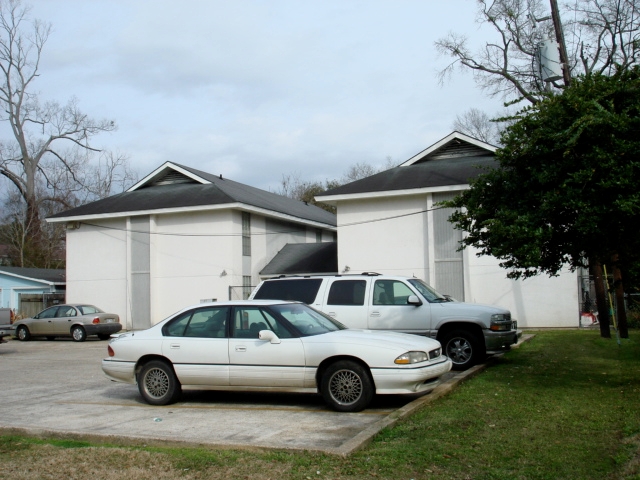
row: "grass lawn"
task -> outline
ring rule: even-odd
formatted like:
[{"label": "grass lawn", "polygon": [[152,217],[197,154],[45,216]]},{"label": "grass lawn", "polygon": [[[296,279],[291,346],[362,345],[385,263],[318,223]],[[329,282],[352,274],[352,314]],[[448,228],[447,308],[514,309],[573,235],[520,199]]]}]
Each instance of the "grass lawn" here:
[{"label": "grass lawn", "polygon": [[0,436],[0,479],[69,478],[157,480],[174,478],[314,479],[361,478],[408,479],[640,479],[640,332],[635,330],[619,346],[615,340],[600,339],[598,331],[536,331],[534,338],[496,361],[491,367],[463,384],[450,394],[428,405],[411,417],[380,433],[368,447],[345,458],[315,453],[259,450],[230,450],[207,448],[156,448],[90,444],[76,441]]}]

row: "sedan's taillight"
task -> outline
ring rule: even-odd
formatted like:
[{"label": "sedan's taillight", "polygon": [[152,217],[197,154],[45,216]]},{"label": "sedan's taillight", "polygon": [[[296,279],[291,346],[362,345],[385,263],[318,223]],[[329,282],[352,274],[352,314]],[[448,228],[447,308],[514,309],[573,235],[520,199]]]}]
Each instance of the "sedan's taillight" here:
[{"label": "sedan's taillight", "polygon": [[116,354],[115,353],[110,345],[109,347],[108,345],[108,354],[111,358],[112,357]]},{"label": "sedan's taillight", "polygon": [[94,324],[98,324],[100,323],[100,319],[99,317],[95,317],[92,322]]}]

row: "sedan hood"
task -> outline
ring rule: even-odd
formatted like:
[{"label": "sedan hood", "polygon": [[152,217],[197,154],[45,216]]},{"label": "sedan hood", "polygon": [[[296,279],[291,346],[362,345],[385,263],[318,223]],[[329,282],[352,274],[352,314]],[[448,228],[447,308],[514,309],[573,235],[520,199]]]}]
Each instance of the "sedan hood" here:
[{"label": "sedan hood", "polygon": [[355,329],[346,329],[315,336],[303,337],[304,343],[323,343],[327,342],[340,343],[359,344],[378,348],[399,350],[402,353],[413,350],[424,351],[432,350],[441,347],[438,341],[423,336],[401,333],[386,331]]}]

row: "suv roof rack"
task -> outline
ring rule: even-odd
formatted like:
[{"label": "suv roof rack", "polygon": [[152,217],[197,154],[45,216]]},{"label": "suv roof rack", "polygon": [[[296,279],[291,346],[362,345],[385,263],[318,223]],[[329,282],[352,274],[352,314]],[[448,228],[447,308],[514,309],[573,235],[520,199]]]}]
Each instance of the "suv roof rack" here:
[{"label": "suv roof rack", "polygon": [[363,272],[361,273],[346,273],[324,274],[320,273],[316,274],[282,274],[275,277],[271,277],[271,279],[298,278],[326,277],[333,276],[339,277],[346,276],[379,276],[383,274],[375,272]]}]

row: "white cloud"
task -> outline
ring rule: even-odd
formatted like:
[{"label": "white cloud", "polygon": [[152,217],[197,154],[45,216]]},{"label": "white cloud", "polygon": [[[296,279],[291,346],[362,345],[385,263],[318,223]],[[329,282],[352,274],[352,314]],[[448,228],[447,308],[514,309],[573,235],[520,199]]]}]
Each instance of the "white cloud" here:
[{"label": "white cloud", "polygon": [[501,103],[487,99],[473,84],[470,75],[457,77],[444,87],[437,86],[435,71],[447,61],[436,57],[433,42],[451,29],[474,35],[475,3],[471,0],[328,1],[267,0],[171,0],[32,0],[34,16],[53,22],[54,31],[45,52],[38,86],[45,97],[63,101],[75,94],[81,106],[90,116],[115,118],[120,128],[116,133],[98,139],[104,146],[127,152],[143,176],[168,159],[262,188],[276,188],[283,174],[299,172],[302,178],[325,180],[339,177],[355,162],[382,164],[389,155],[399,163],[449,133],[455,116],[474,106],[493,113]]}]

